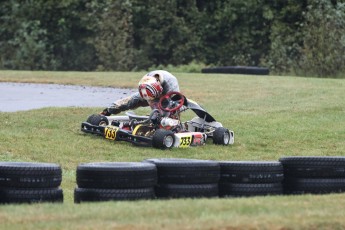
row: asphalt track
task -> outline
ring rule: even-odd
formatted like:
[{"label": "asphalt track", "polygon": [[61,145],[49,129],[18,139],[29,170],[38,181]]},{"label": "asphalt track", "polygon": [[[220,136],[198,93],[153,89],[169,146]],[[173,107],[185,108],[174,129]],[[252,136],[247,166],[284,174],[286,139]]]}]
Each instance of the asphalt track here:
[{"label": "asphalt track", "polygon": [[130,95],[135,92],[135,89],[123,89],[107,87],[99,87],[81,86],[69,85],[47,84],[17,83],[0,82],[0,112],[9,112],[24,111],[48,107],[106,107],[116,100]]}]

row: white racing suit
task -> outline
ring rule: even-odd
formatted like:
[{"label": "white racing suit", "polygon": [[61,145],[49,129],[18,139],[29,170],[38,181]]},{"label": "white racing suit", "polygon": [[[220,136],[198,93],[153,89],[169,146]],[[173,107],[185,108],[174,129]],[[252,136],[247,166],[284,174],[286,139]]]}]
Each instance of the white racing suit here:
[{"label": "white racing suit", "polygon": [[[130,96],[116,101],[112,103],[110,107],[106,108],[107,114],[107,115],[120,113],[122,111],[131,110],[140,107],[150,106],[152,110],[153,109],[158,109],[158,106],[159,98],[155,99],[151,101],[147,101],[140,96],[139,92],[137,92]],[[178,82],[175,76],[168,72],[163,70],[156,70],[146,74],[145,76],[153,76],[158,77],[163,89],[162,95],[164,95],[168,93],[173,91],[175,92],[179,92],[179,87]]]}]

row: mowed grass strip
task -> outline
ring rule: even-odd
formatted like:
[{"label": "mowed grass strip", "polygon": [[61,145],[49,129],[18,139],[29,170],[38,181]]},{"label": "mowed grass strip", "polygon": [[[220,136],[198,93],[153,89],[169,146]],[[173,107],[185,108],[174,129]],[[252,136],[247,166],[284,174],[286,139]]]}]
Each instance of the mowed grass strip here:
[{"label": "mowed grass strip", "polygon": [[[141,161],[148,158],[170,157],[221,160],[277,160],[283,156],[345,156],[345,81],[336,79],[210,74],[177,74],[181,90],[187,97],[196,101],[225,126],[235,131],[235,144],[231,146],[214,146],[211,141],[202,147],[164,151],[151,148],[139,148],[123,142],[116,143],[94,136],[85,134],[80,131],[80,123],[86,119],[88,115],[99,112],[102,108],[48,108],[10,113],[0,113],[2,124],[0,131],[0,161],[52,162],[60,164],[63,170],[63,178],[62,187],[65,195],[64,204],[12,205],[0,206],[0,224],[6,229],[20,229],[22,225],[29,229],[49,228],[56,229],[110,229],[114,228],[137,229],[191,229],[224,229],[228,228],[265,229],[313,229],[317,228],[340,229],[345,227],[343,207],[345,198],[344,194],[317,196],[282,196],[233,199],[187,199],[163,201],[111,202],[77,205],[73,203],[73,191],[76,185],[75,178],[75,171],[78,164],[85,162],[118,161]],[[144,73],[110,73],[0,71],[0,81],[54,83],[136,88],[138,81]],[[147,115],[149,108],[141,108],[135,112]],[[186,119],[192,118],[194,114],[190,110],[182,116]]]},{"label": "mowed grass strip", "polygon": [[345,204],[345,197],[342,193],[331,195],[276,196],[266,197],[240,198],[202,199],[159,200],[149,201],[121,202],[108,202],[73,204],[48,204],[12,205],[0,206],[0,219],[1,229],[11,230],[24,229],[298,229],[302,230],[309,229],[345,229],[344,218],[345,212],[343,208]]}]

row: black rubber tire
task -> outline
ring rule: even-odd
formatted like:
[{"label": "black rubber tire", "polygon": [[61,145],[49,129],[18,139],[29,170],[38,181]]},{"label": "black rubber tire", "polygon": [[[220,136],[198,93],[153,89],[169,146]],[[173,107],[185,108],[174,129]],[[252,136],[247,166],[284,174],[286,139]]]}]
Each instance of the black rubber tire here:
[{"label": "black rubber tire", "polygon": [[214,161],[208,160],[200,160],[188,159],[178,158],[180,159],[172,158],[161,158],[159,159],[155,158],[146,160],[143,162],[149,162],[155,164],[157,168],[158,180],[158,184],[209,184],[218,183],[220,176],[220,168],[219,163]]},{"label": "black rubber tire", "polygon": [[219,161],[221,173],[220,182],[239,183],[275,183],[282,182],[284,178],[284,173],[282,164],[278,161]]},{"label": "black rubber tire", "polygon": [[286,177],[314,178],[345,178],[345,157],[315,157],[299,156],[301,157],[295,156],[297,157],[285,157],[278,159],[282,164],[284,168],[284,173]]},{"label": "black rubber tire", "polygon": [[275,195],[279,195],[283,194],[283,187],[282,183],[261,183],[257,184],[247,183],[219,183],[219,196],[222,197],[232,196],[236,197],[245,196],[256,196]]},{"label": "black rubber tire", "polygon": [[285,178],[284,183],[284,193],[287,194],[319,194],[338,193],[345,192],[345,178],[290,178]]},{"label": "black rubber tire", "polygon": [[109,201],[113,200],[115,201],[132,200],[149,199],[153,199],[155,198],[155,194],[153,186],[148,188],[125,189],[109,189],[87,188],[75,188],[74,195],[74,202],[77,203],[86,202],[105,201]]},{"label": "black rubber tire", "polygon": [[99,162],[95,163],[91,163],[79,164],[77,168],[77,183],[78,187],[83,188],[139,188],[152,187],[157,184],[157,170],[155,165],[150,163],[130,162]]},{"label": "black rubber tire", "polygon": [[27,188],[23,189],[9,188],[1,188],[0,191],[0,202],[3,203],[31,203],[52,202],[63,202],[63,193],[62,189],[58,188],[47,188],[31,189]]},{"label": "black rubber tire", "polygon": [[56,164],[50,163],[44,163],[22,162],[0,162],[0,187],[31,188],[54,188],[60,186],[62,179],[62,171],[60,166]]},{"label": "black rubber tire", "polygon": [[218,67],[204,68],[202,69],[202,73],[219,73],[236,74],[240,74],[259,75],[269,75],[269,69],[265,67],[247,66],[224,66],[222,67]]},{"label": "black rubber tire", "polygon": [[215,184],[160,184],[155,187],[155,191],[157,199],[158,198],[199,198],[203,197],[207,198],[214,197],[218,197],[218,185],[217,183]]},{"label": "black rubber tire", "polygon": [[100,126],[104,126],[109,125],[109,122],[106,116],[99,114],[93,114],[88,117],[86,122],[90,123],[92,125]]},{"label": "black rubber tire", "polygon": [[[154,133],[152,140],[152,145],[154,148],[163,149],[169,149],[173,147],[175,141],[175,137],[173,132],[169,130],[159,129]],[[167,146],[165,143],[166,138],[172,138],[172,142],[171,146]]]},{"label": "black rubber tire", "polygon": [[[223,127],[218,127],[218,129],[217,127],[213,133],[213,143],[217,145],[229,145],[230,139],[230,131],[227,129]],[[226,142],[225,143],[224,137],[227,133],[229,136],[229,140]]]}]

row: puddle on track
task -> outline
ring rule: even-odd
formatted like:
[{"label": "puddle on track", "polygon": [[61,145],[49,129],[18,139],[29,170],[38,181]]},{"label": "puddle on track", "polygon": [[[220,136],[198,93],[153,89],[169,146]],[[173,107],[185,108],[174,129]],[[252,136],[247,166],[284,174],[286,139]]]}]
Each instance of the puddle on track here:
[{"label": "puddle on track", "polygon": [[137,91],[134,89],[123,89],[107,87],[98,87],[82,86],[70,85],[48,84],[20,83],[16,83],[0,82],[0,112],[8,112],[23,111],[47,107],[106,107],[116,100],[130,95]]}]

